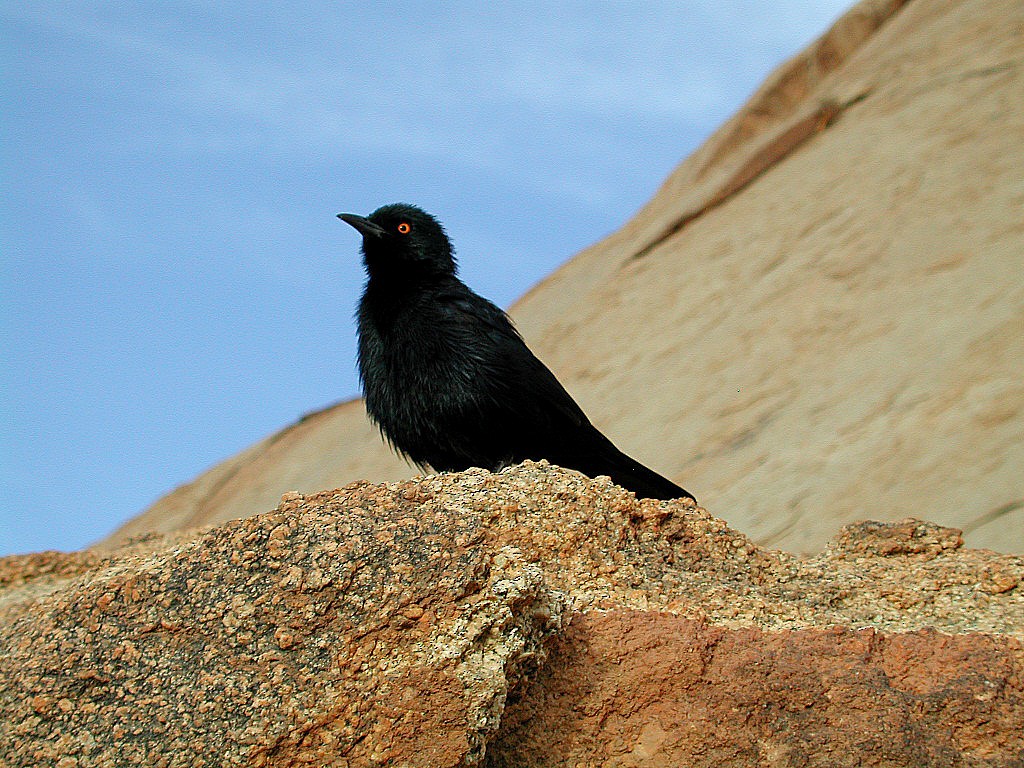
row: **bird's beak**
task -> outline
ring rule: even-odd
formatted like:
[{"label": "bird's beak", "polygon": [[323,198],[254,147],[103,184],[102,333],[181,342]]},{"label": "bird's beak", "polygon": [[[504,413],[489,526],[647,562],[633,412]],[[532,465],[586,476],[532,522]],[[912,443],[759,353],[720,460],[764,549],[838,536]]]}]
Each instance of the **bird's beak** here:
[{"label": "bird's beak", "polygon": [[362,234],[364,238],[371,237],[381,237],[385,234],[386,230],[364,217],[358,215],[346,213],[339,213],[338,218],[352,226]]}]

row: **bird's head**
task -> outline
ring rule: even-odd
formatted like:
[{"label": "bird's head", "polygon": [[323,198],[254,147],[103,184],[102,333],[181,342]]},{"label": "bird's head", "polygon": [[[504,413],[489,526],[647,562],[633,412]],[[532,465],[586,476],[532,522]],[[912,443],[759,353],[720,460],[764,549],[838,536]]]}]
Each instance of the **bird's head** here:
[{"label": "bird's head", "polygon": [[419,275],[455,275],[456,265],[451,244],[442,226],[434,217],[416,206],[397,203],[383,206],[366,217],[346,213],[338,214],[338,217],[358,230],[363,238],[362,249],[367,270],[371,276],[395,274],[411,277]]}]

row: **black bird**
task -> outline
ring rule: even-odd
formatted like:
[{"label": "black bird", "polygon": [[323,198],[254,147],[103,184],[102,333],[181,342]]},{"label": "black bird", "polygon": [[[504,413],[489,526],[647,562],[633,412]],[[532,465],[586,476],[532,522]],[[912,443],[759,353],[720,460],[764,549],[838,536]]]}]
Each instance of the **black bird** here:
[{"label": "black bird", "polygon": [[367,217],[344,213],[337,215],[361,233],[364,262],[368,277],[358,310],[358,361],[367,411],[392,446],[421,467],[428,465],[437,471],[459,471],[475,465],[492,471],[528,459],[543,460],[593,476],[606,475],[641,497],[661,499],[694,498],[687,491],[619,451],[591,422],[546,366],[530,351],[504,311],[472,291],[458,277],[452,246],[441,224],[431,215],[412,205],[392,204],[380,208]]}]

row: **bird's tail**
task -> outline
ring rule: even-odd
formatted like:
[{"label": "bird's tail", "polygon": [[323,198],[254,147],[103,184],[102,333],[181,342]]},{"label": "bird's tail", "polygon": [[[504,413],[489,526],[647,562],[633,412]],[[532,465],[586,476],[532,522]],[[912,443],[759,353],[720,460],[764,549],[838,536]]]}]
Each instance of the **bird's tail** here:
[{"label": "bird's tail", "polygon": [[598,475],[607,475],[617,484],[635,493],[638,498],[649,498],[663,500],[687,498],[696,501],[694,496],[678,485],[623,453],[610,441],[598,432],[602,446],[598,455],[590,457],[587,466],[576,467],[591,477]]},{"label": "bird's tail", "polygon": [[686,498],[696,501],[694,496],[680,486],[640,463],[620,451],[620,457],[613,471],[607,473],[616,483],[634,492],[638,498],[649,498],[663,500]]}]

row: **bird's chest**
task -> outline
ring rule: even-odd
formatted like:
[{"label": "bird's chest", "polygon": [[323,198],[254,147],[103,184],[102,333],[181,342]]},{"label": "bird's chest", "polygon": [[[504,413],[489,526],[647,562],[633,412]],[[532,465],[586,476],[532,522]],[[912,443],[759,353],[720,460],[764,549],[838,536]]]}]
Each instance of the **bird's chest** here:
[{"label": "bird's chest", "polygon": [[408,428],[440,411],[457,411],[463,408],[473,380],[479,373],[479,366],[456,318],[427,303],[412,302],[396,309],[361,306],[359,321],[359,364],[368,411],[386,430],[393,425]]}]

